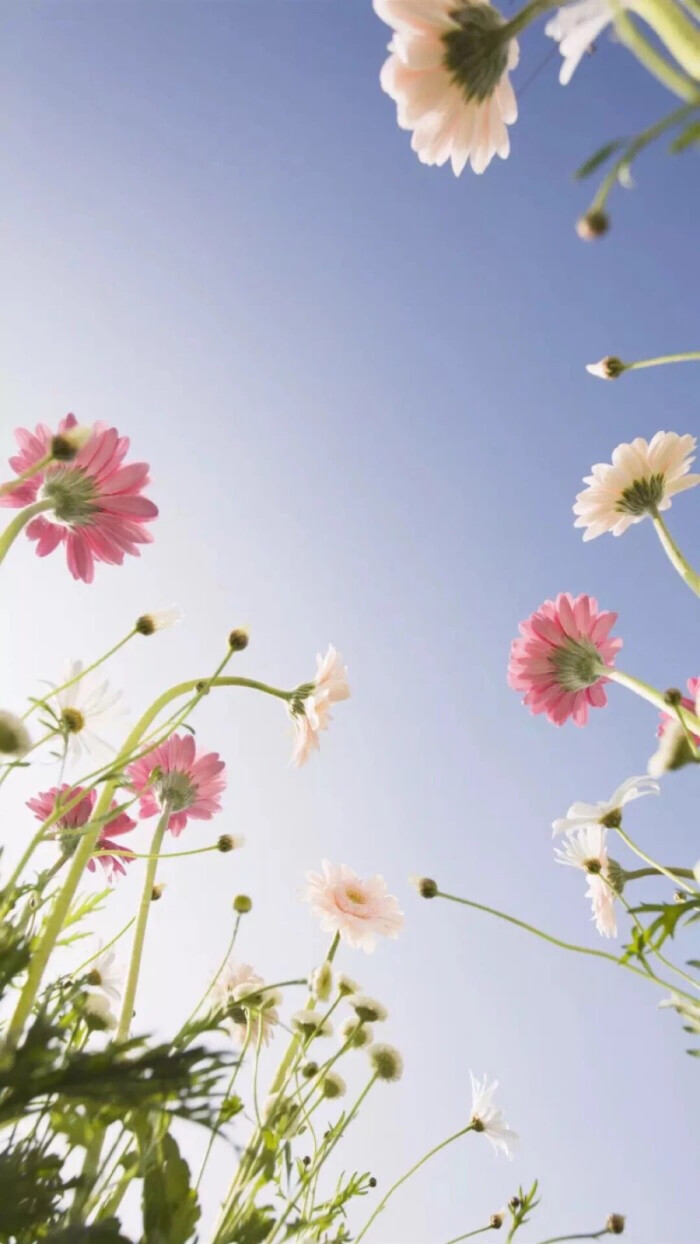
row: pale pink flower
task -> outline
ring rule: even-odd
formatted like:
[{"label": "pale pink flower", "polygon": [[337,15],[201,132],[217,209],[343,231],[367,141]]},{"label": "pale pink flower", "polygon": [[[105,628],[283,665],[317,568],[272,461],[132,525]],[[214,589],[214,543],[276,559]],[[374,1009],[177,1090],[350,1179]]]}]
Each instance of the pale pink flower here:
[{"label": "pale pink flower", "polygon": [[597,930],[602,936],[613,937],[617,936],[617,927],[615,905],[615,893],[608,881],[602,875],[590,875],[586,897],[590,898],[593,912],[593,918]]},{"label": "pale pink flower", "polygon": [[189,734],[172,736],[151,752],[128,767],[127,774],[131,786],[140,797],[140,815],[145,818],[157,815],[167,804],[171,810],[167,828],[177,837],[190,819],[209,820],[221,809],[220,797],[226,786],[226,780],[223,775],[225,765],[216,752],[197,755],[194,738]]},{"label": "pale pink flower", "polygon": [[[126,554],[139,555],[139,545],[149,543],[153,538],[144,527],[158,515],[158,508],[141,493],[149,482],[148,465],[143,463],[122,464],[131,442],[103,423],[96,423],[89,439],[69,462],[53,461],[12,491],[0,497],[0,505],[22,508],[41,498],[52,501],[50,516],[38,515],[26,527],[27,536],[36,542],[36,553],[42,557],[52,553],[60,544],[65,543],[68,568],[74,578],[89,583],[93,581],[95,561],[121,565]],[[19,476],[49,454],[54,435],[48,427],[40,424],[33,431],[18,428],[15,434],[21,451],[10,460],[10,466]],[[77,427],[77,419],[70,413],[59,424],[58,435]]]},{"label": "pale pink flower", "polygon": [[395,939],[403,925],[403,916],[396,898],[389,894],[384,879],[376,875],[364,881],[346,865],[334,866],[324,859],[321,873],[307,872],[308,887],[305,896],[313,913],[319,917],[322,929],[330,933],[338,933],[351,946],[373,952],[377,935]]},{"label": "pale pink flower", "polygon": [[[58,806],[65,806],[78,796],[82,798],[57,819],[47,836],[58,840],[65,854],[71,855],[80,841],[80,831],[90,822],[97,796],[96,790],[64,784],[60,788],[54,787],[28,800],[27,805],[42,822],[53,814]],[[115,840],[132,831],[137,823],[124,812],[116,812],[117,805],[113,801],[109,810],[115,812],[114,817],[101,827],[94,851],[123,851],[121,844]],[[125,864],[133,860],[133,855],[128,851],[123,854],[103,855],[88,860],[87,869],[94,873],[97,862],[103,868],[110,882],[114,882],[117,875],[126,873]]]},{"label": "pale pink flower", "polygon": [[[687,680],[688,696],[682,696],[681,706],[690,713],[697,714],[700,707],[700,677],[692,677]],[[657,737],[662,737],[670,726],[678,723],[678,715],[661,713],[657,730]],[[700,736],[696,734],[691,734],[696,746],[700,746]]]},{"label": "pale pink flower", "polygon": [[[241,1045],[247,1041],[255,1048],[259,1041],[266,1046],[274,1034],[274,1028],[279,1022],[279,1012],[277,1008],[281,1000],[280,991],[268,989],[263,979],[255,973],[249,964],[235,964],[228,961],[214,983],[211,992],[215,1009],[234,1010],[234,1015],[228,1017],[226,1024],[233,1038]],[[236,1016],[235,1004],[239,1004],[240,1016]]]},{"label": "pale pink flower", "polygon": [[523,701],[534,715],[544,713],[551,722],[560,726],[571,717],[578,726],[587,724],[589,707],[603,707],[608,702],[604,686],[608,680],[603,671],[611,667],[623,641],[618,638],[610,638],[610,632],[617,618],[617,613],[599,610],[597,599],[584,595],[575,597],[563,592],[554,601],[548,600],[519,626],[521,635],[512,642],[507,681],[514,690],[524,692]]},{"label": "pale pink flower", "polygon": [[411,146],[423,164],[442,166],[450,159],[455,176],[461,173],[469,159],[474,173],[482,173],[496,154],[505,159],[510,149],[507,127],[517,119],[517,104],[508,74],[518,63],[519,52],[517,40],[496,37],[504,18],[484,0],[475,3],[452,0],[372,0],[377,14],[394,32],[380,76],[381,88],[396,102],[398,127],[413,131]]},{"label": "pale pink flower", "polygon": [[681,436],[675,433],[657,432],[648,443],[643,437],[618,445],[613,452],[611,464],[594,464],[591,475],[583,479],[587,487],[577,495],[573,511],[577,516],[574,527],[585,528],[583,540],[589,541],[607,532],[619,537],[632,525],[657,512],[667,510],[671,505],[671,497],[700,483],[700,474],[689,474],[697,439],[688,434]]},{"label": "pale pink flower", "polygon": [[331,718],[330,705],[346,699],[351,695],[347,675],[347,669],[339,653],[330,645],[325,656],[317,655],[317,670],[313,681],[305,690],[309,691],[302,700],[292,703],[290,710],[295,730],[292,763],[295,767],[300,767],[308,760],[311,751],[320,749],[319,733],[327,728]]}]

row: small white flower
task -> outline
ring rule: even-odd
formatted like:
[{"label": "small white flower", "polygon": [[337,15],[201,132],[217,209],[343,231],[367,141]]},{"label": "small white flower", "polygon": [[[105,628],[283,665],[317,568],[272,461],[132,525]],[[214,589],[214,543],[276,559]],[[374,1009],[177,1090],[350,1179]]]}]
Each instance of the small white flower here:
[{"label": "small white flower", "polygon": [[107,950],[101,952],[91,963],[88,976],[90,986],[101,991],[110,999],[119,1005],[121,1000],[124,983],[124,968],[117,962],[114,950]]},{"label": "small white flower", "polygon": [[80,760],[84,755],[93,757],[98,761],[107,759],[115,749],[97,732],[125,710],[119,706],[122,692],[112,690],[108,681],[99,679],[94,673],[82,675],[83,665],[82,661],[68,661],[64,667],[61,682],[58,686],[75,679],[70,686],[56,692],[51,698],[53,702],[52,706],[57,714],[66,733],[68,757],[75,761]]},{"label": "small white flower", "polygon": [[503,1112],[493,1105],[493,1096],[498,1086],[498,1081],[489,1082],[485,1074],[482,1082],[470,1072],[472,1099],[472,1109],[470,1121],[475,1131],[485,1134],[496,1151],[500,1150],[511,1160],[513,1155],[513,1146],[518,1137],[506,1124]]},{"label": "small white flower", "polygon": [[373,1028],[368,1024],[363,1022],[354,1015],[346,1018],[339,1027],[339,1034],[343,1044],[349,1044],[349,1048],[362,1048],[372,1043],[373,1039]]},{"label": "small white flower", "polygon": [[182,620],[182,613],[179,608],[173,606],[142,615],[136,620],[135,628],[141,635],[148,636],[156,632],[169,628]]},{"label": "small white flower", "polygon": [[609,801],[592,804],[577,802],[570,806],[566,817],[554,821],[552,826],[554,835],[593,825],[610,825],[620,816],[622,808],[631,801],[646,795],[659,793],[660,789],[658,782],[647,776],[630,777],[618,787],[611,797]]},{"label": "small white flower", "polygon": [[349,1004],[355,1012],[359,1019],[364,1022],[381,1022],[387,1019],[388,1013],[382,1003],[367,995],[358,993],[350,996],[349,1000]]},{"label": "small white flower", "polygon": [[555,848],[556,862],[577,868],[589,873],[604,873],[608,864],[606,845],[607,829],[599,824],[585,826],[579,830],[570,832],[562,848]]},{"label": "small white flower", "polygon": [[615,905],[615,895],[611,886],[602,875],[590,875],[586,895],[591,901],[594,922],[599,933],[607,937],[616,937],[617,929]]},{"label": "small white flower", "polygon": [[292,1027],[302,1034],[305,1038],[330,1037],[333,1031],[331,1023],[316,1012],[308,1009],[296,1012],[291,1019]]},{"label": "small white flower", "polygon": [[626,369],[626,365],[618,358],[614,356],[607,356],[595,363],[586,365],[586,371],[593,376],[606,380],[613,380],[619,378]]},{"label": "small white flower", "polygon": [[84,1007],[86,1012],[92,1017],[98,1020],[104,1028],[112,1030],[117,1026],[118,1020],[112,1011],[109,998],[101,991],[89,991],[85,994]]},{"label": "small white flower", "polygon": [[581,59],[613,18],[613,12],[609,0],[580,0],[561,9],[546,23],[545,34],[558,42],[563,61],[558,81],[565,86],[571,79]]},{"label": "small white flower", "polygon": [[230,960],[217,978],[210,991],[214,1008],[232,1012],[226,1018],[226,1026],[236,1042],[242,1046],[246,1041],[255,1048],[259,1041],[264,1045],[268,1044],[274,1034],[274,1030],[279,1021],[278,1007],[281,1001],[280,991],[268,989],[260,976],[255,973],[249,964],[234,965]]},{"label": "small white flower", "polygon": [[577,495],[573,511],[577,517],[573,526],[584,529],[583,541],[589,541],[607,532],[619,537],[632,525],[640,522],[647,516],[670,508],[672,496],[700,484],[700,474],[689,474],[697,439],[689,434],[681,435],[671,432],[657,432],[648,443],[643,437],[618,445],[612,455],[612,462],[595,464],[583,482],[588,486]]},{"label": "small white flower", "polygon": [[334,1099],[344,1095],[346,1091],[346,1084],[343,1078],[336,1072],[331,1070],[326,1073],[321,1083],[321,1091],[324,1097],[330,1099]]},{"label": "small white flower", "polygon": [[376,1043],[370,1046],[367,1052],[370,1063],[377,1078],[387,1082],[396,1082],[401,1079],[403,1073],[404,1065],[402,1056],[396,1048],[387,1044]]}]

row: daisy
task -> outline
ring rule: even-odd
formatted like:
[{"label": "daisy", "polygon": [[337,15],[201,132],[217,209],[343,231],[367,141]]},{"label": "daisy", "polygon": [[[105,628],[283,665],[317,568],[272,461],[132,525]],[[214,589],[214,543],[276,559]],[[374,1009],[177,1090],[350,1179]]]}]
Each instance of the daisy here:
[{"label": "daisy", "polygon": [[507,681],[514,690],[524,692],[523,701],[534,715],[544,713],[551,722],[560,726],[571,717],[578,726],[587,724],[589,707],[603,707],[607,702],[605,669],[611,667],[623,641],[610,638],[610,632],[617,618],[617,613],[599,611],[597,599],[584,595],[575,597],[563,592],[553,601],[548,600],[519,626],[521,635],[512,642]]},{"label": "daisy", "polygon": [[654,516],[670,508],[672,496],[700,483],[700,474],[689,474],[697,439],[689,434],[681,436],[675,433],[657,432],[649,442],[637,437],[633,442],[620,444],[613,452],[611,464],[597,464],[592,467],[592,474],[583,480],[587,487],[577,495],[573,511],[577,516],[574,527],[585,528],[583,539],[589,541],[606,532],[618,536],[648,515]]},{"label": "daisy", "polygon": [[[65,807],[77,799],[76,803],[58,818],[47,837],[58,840],[64,854],[68,856],[73,853],[81,837],[79,831],[90,823],[97,795],[96,790],[64,784],[41,793],[27,801],[27,805],[40,821],[44,821],[60,807]],[[121,844],[115,840],[132,831],[137,825],[125,812],[116,812],[117,805],[113,800],[110,811],[116,814],[101,827],[94,850],[102,852],[122,852]],[[94,873],[97,862],[104,869],[108,882],[113,883],[118,875],[126,873],[125,864],[131,862],[133,855],[127,851],[122,854],[105,854],[88,860],[87,869]]]},{"label": "daisy", "polygon": [[[139,545],[151,542],[152,537],[143,526],[157,517],[158,508],[141,493],[149,481],[149,466],[144,463],[122,464],[131,441],[103,423],[96,423],[89,439],[69,461],[53,461],[0,499],[0,505],[23,507],[38,500],[50,502],[50,518],[39,514],[26,527],[27,536],[36,542],[36,553],[43,558],[65,543],[68,568],[74,578],[89,583],[93,581],[95,561],[122,565],[125,554],[139,555]],[[19,475],[44,459],[51,450],[54,435],[46,425],[38,425],[33,433],[26,429],[18,429],[15,434],[20,448],[19,454],[10,459],[10,466]],[[76,416],[69,414],[59,423],[59,439],[77,426]]]},{"label": "daisy", "polygon": [[112,1012],[109,998],[104,993],[97,991],[87,991],[84,997],[84,1008],[88,1016],[98,1023],[94,1026],[110,1030],[116,1029],[118,1022],[117,1018]]},{"label": "daisy", "polygon": [[576,802],[570,806],[566,817],[554,821],[552,827],[554,835],[588,827],[603,826],[607,828],[618,828],[622,821],[622,809],[630,802],[646,795],[658,794],[660,790],[658,782],[647,776],[639,776],[626,779],[615,791],[609,801],[592,804]]},{"label": "daisy", "polygon": [[75,660],[65,663],[60,684],[49,702],[58,716],[61,728],[66,740],[66,753],[69,760],[78,761],[85,756],[92,756],[96,759],[106,761],[114,750],[97,731],[123,712],[123,707],[118,707],[122,696],[120,691],[113,690],[107,680],[101,680],[97,674],[82,674],[83,662]]},{"label": "daisy", "polygon": [[609,883],[600,875],[590,875],[586,897],[590,898],[593,912],[593,919],[598,931],[602,936],[613,937],[617,936],[617,929],[615,905],[615,892]]},{"label": "daisy", "polygon": [[249,964],[234,965],[229,960],[215,982],[211,991],[215,1009],[225,1009],[227,1013],[226,1026],[237,1043],[242,1046],[247,1040],[255,1046],[260,1042],[266,1046],[274,1034],[274,1028],[279,1022],[278,1007],[281,997],[278,991],[266,989],[264,980],[255,973]]},{"label": "daisy", "polygon": [[325,656],[317,655],[317,671],[312,683],[304,685],[300,690],[301,694],[292,701],[290,710],[295,729],[295,739],[291,763],[298,768],[305,763],[312,750],[319,750],[319,733],[327,728],[331,719],[330,706],[334,703],[347,699],[351,694],[347,676],[347,670],[339,653],[330,645]]},{"label": "daisy", "polygon": [[592,824],[570,833],[562,848],[555,848],[556,862],[583,870],[589,874],[605,874],[608,864],[608,857],[606,846],[607,829],[600,824]]},{"label": "daisy", "polygon": [[496,1151],[500,1150],[511,1160],[513,1155],[513,1146],[518,1137],[505,1123],[503,1112],[492,1104],[493,1095],[498,1086],[498,1080],[489,1083],[486,1074],[481,1082],[470,1072],[472,1099],[472,1111],[470,1121],[473,1130],[485,1134]]},{"label": "daisy", "polygon": [[115,952],[111,950],[102,951],[91,963],[88,975],[88,982],[91,987],[102,991],[109,999],[118,1004],[120,1003],[124,984],[124,972],[122,966],[117,963]]},{"label": "daisy", "polygon": [[307,872],[308,887],[305,896],[313,913],[319,917],[322,929],[333,934],[337,933],[351,946],[364,949],[368,953],[374,950],[377,935],[396,938],[403,925],[403,916],[396,898],[389,894],[384,879],[377,874],[365,881],[346,865],[334,866],[324,859],[321,874]]},{"label": "daisy", "polygon": [[394,32],[380,76],[381,87],[396,102],[398,127],[413,131],[411,146],[423,164],[442,166],[450,159],[454,175],[460,175],[469,160],[474,173],[482,173],[496,154],[505,160],[510,149],[507,127],[517,120],[517,104],[508,74],[519,62],[518,42],[507,35],[501,15],[485,0],[461,2],[457,0],[373,0],[375,12]]},{"label": "daisy", "polygon": [[147,755],[128,767],[126,772],[131,786],[140,796],[140,815],[145,818],[156,815],[167,805],[171,810],[167,828],[177,837],[190,819],[210,820],[215,813],[221,810],[221,795],[227,785],[223,773],[225,766],[218,753],[197,754],[193,735],[174,735]]},{"label": "daisy", "polygon": [[[563,60],[558,79],[562,85],[568,84],[583,56],[588,52],[605,27],[613,20],[613,11],[609,0],[577,0],[577,2],[560,9],[545,25],[544,32],[558,43]],[[618,0],[618,9],[623,7],[622,0]]]}]

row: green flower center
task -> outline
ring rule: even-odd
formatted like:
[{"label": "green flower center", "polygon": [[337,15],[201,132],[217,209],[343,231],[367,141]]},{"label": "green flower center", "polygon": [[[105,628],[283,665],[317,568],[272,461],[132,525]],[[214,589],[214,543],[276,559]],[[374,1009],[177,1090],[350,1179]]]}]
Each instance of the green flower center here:
[{"label": "green flower center", "polygon": [[591,641],[567,639],[565,646],[555,650],[550,659],[558,682],[563,689],[570,692],[579,691],[594,684],[601,676],[605,668],[602,663],[597,649]]},{"label": "green flower center", "polygon": [[52,502],[54,514],[61,522],[75,526],[87,525],[96,509],[96,492],[93,480],[81,469],[73,467],[59,467],[47,475],[43,490],[43,496]]},{"label": "green flower center", "polygon": [[196,798],[196,788],[187,774],[176,771],[163,774],[157,781],[158,792],[161,804],[167,803],[173,812],[180,812],[191,806]]},{"label": "green flower center", "polygon": [[468,101],[475,98],[479,103],[490,97],[507,67],[508,57],[508,47],[501,34],[503,19],[496,9],[487,4],[467,4],[450,12],[450,17],[456,25],[441,36],[445,50],[443,64]]},{"label": "green flower center", "polygon": [[643,479],[636,480],[622,492],[616,504],[616,508],[618,512],[639,516],[654,510],[664,497],[665,478],[663,474],[659,473]]},{"label": "green flower center", "polygon": [[78,734],[85,726],[85,716],[76,708],[72,707],[68,707],[62,710],[61,717],[61,721],[65,730],[69,733]]}]

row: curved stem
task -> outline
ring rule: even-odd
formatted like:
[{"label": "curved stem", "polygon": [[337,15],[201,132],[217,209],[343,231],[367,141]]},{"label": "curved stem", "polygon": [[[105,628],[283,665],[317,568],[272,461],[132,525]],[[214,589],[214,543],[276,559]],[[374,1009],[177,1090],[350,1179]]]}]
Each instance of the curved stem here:
[{"label": "curved stem", "polygon": [[0,537],[0,563],[1,563],[17,537],[32,518],[45,511],[52,508],[52,502],[48,500],[40,500],[22,509],[8,525]]},{"label": "curved stem", "polygon": [[660,864],[639,848],[620,826],[614,830],[629,848],[635,854],[658,873],[665,876],[675,884],[692,895],[696,893],[694,887],[687,885],[683,879],[678,873],[671,870]]},{"label": "curved stem", "polygon": [[[606,678],[630,690],[654,706],[665,715],[670,715],[670,707],[663,694],[645,682],[614,667],[606,667],[605,674]],[[684,709],[686,722],[693,732],[700,734],[700,719],[696,714]]]},{"label": "curved stem", "polygon": [[695,24],[686,17],[679,5],[665,0],[626,0],[630,7],[649,24],[675,59],[695,82],[700,79],[700,32]]},{"label": "curved stem", "polygon": [[679,878],[686,878],[690,880],[694,880],[694,873],[692,869],[684,868],[678,868],[667,866],[662,869],[660,869],[655,866],[651,866],[633,870],[623,870],[625,884],[629,881],[651,876],[657,877],[660,873],[668,877],[672,875],[674,879]]},{"label": "curved stem", "polygon": [[53,456],[50,452],[13,479],[7,481],[0,485],[0,496],[8,495],[18,488],[22,483],[44,470],[53,460]]},{"label": "curved stem", "polygon": [[128,1038],[132,1017],[146,931],[152,900],[153,886],[155,881],[159,852],[171,813],[170,805],[166,803],[153,837],[151,851],[146,870],[141,898],[138,912],[130,962],[120,1018],[114,1040],[122,1041]]},{"label": "curved stem", "polygon": [[[173,1045],[177,1046],[180,1042],[183,1034],[199,1012],[218,981],[227,964],[235,944],[241,920],[241,914],[237,913],[233,930],[223,958],[217,971],[207,988],[183,1024],[173,1040]],[[248,1023],[246,1038],[246,1045],[250,1032],[250,1024]]]},{"label": "curved stem", "polygon": [[700,361],[700,350],[681,353],[672,354],[639,360],[624,364],[625,371],[632,370],[638,370],[661,365],[672,364],[689,361]]},{"label": "curved stem", "polygon": [[[640,133],[630,144],[613,164],[601,182],[590,205],[589,211],[598,211],[603,210],[612,189],[618,181],[622,169],[628,167],[641,151],[665,132],[693,115],[697,108],[697,99],[694,102],[675,109],[660,120]],[[634,365],[625,365],[625,369]],[[673,356],[668,356],[670,362]]]},{"label": "curved stem", "polygon": [[490,1223],[480,1228],[477,1228],[453,1238],[446,1243],[448,1244],[461,1244],[461,1242],[493,1229]]},{"label": "curved stem", "polygon": [[585,1240],[598,1240],[609,1234],[608,1228],[603,1229],[592,1233],[582,1233],[570,1234],[557,1237],[552,1237],[549,1239],[541,1242],[541,1244],[563,1244],[568,1241]]},{"label": "curved stem", "polygon": [[92,858],[109,857],[118,857],[130,859],[138,859],[151,860],[155,858],[161,860],[175,858],[189,857],[220,850],[217,843],[212,845],[187,851],[165,852],[156,857],[149,853],[138,853],[126,848],[102,849],[92,852]]},{"label": "curved stem", "polygon": [[466,1126],[431,1149],[412,1167],[393,1184],[377,1206],[365,1225],[355,1238],[355,1244],[359,1244],[360,1240],[364,1237],[374,1221],[396,1191],[414,1174],[434,1156],[449,1145],[472,1130],[474,1125],[471,1121]]},{"label": "curved stem", "polygon": [[87,966],[92,962],[114,946],[128,931],[135,921],[136,917],[131,917],[129,921],[123,926],[121,930],[79,965],[72,973],[73,977],[79,977]]},{"label": "curved stem", "polygon": [[689,102],[697,102],[698,90],[694,83],[684,74],[671,65],[661,53],[649,43],[620,5],[617,9],[614,21],[615,28],[620,40],[636,57],[645,68],[675,95]]},{"label": "curved stem", "polygon": [[[239,1059],[232,1073],[224,1095],[224,1101],[230,1098],[239,1072],[242,1065],[250,1042],[251,1032],[251,1024],[247,1022],[246,1035]],[[195,1185],[195,1191],[198,1190],[211,1154],[212,1149],[219,1132],[221,1125],[222,1111],[220,1110],[219,1115],[210,1135],[208,1144]]]},{"label": "curved stem", "polygon": [[658,511],[652,513],[652,520],[660,541],[671,563],[684,581],[696,595],[700,595],[700,577],[692,568],[673,539],[664,521]]}]

